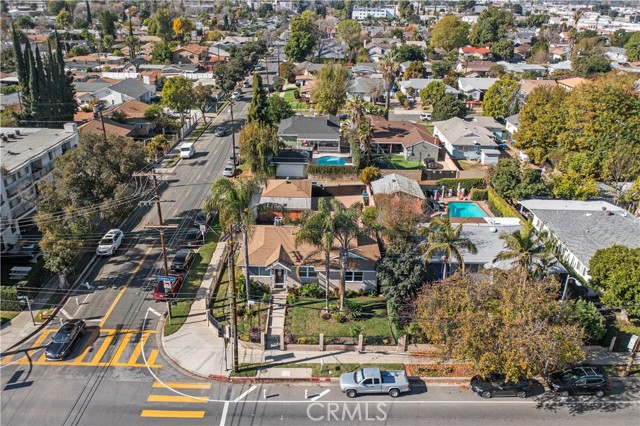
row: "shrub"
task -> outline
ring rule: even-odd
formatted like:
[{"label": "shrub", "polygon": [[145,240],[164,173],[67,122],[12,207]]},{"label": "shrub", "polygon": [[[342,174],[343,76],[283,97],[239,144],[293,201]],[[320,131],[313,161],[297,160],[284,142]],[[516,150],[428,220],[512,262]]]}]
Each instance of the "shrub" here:
[{"label": "shrub", "polygon": [[439,188],[444,185],[446,189],[451,189],[452,191],[456,191],[459,183],[460,187],[469,190],[473,188],[485,188],[485,184],[484,179],[480,178],[444,178],[437,181],[436,184]]},{"label": "shrub", "polygon": [[606,324],[604,318],[593,303],[582,299],[577,299],[579,300],[571,301],[565,305],[566,318],[569,322],[574,322],[583,327],[587,335],[587,341],[593,343],[598,343],[603,339],[606,333]]},{"label": "shrub", "polygon": [[370,183],[371,181],[379,179],[381,175],[380,171],[377,167],[373,166],[368,166],[363,169],[359,176],[360,181],[366,185]]},{"label": "shrub", "polygon": [[357,318],[361,315],[361,306],[357,303],[351,300],[346,300],[344,306],[343,313],[347,318],[351,320]]},{"label": "shrub", "polygon": [[472,188],[470,194],[470,196],[471,200],[478,201],[486,201],[488,198],[488,190],[486,189]]},{"label": "shrub", "polygon": [[298,293],[301,297],[314,298],[321,298],[324,294],[324,292],[318,283],[309,283],[303,284],[299,287]]},{"label": "shrub", "polygon": [[356,166],[347,166],[325,165],[312,164],[308,166],[308,173],[312,175],[353,175],[357,174],[358,170]]},{"label": "shrub", "polygon": [[350,336],[354,338],[356,338],[361,334],[363,334],[363,328],[357,324],[352,324],[349,330]]},{"label": "shrub", "polygon": [[291,304],[295,304],[297,301],[298,300],[296,295],[290,294],[286,296],[286,303],[290,305]]},{"label": "shrub", "polygon": [[299,88],[295,88],[293,92],[294,99],[298,100],[298,102],[301,98],[301,93]]},{"label": "shrub", "polygon": [[22,306],[17,297],[16,287],[12,286],[2,286],[0,289],[0,310],[15,311],[22,311]]},{"label": "shrub", "polygon": [[489,187],[488,190],[488,206],[492,213],[497,217],[518,217],[518,215],[514,208],[501,197],[497,194],[493,188]]},{"label": "shrub", "polygon": [[399,102],[399,103],[404,105],[407,100],[407,98],[401,91],[397,91],[396,93],[396,97]]},{"label": "shrub", "polygon": [[343,323],[346,322],[348,318],[343,314],[339,312],[333,314],[334,319],[339,323]]}]

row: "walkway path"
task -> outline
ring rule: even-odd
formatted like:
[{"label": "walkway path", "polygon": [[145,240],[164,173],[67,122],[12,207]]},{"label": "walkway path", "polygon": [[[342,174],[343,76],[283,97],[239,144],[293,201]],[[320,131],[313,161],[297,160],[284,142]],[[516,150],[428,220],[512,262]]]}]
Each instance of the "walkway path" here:
[{"label": "walkway path", "polygon": [[274,293],[271,308],[268,326],[267,327],[267,349],[278,349],[280,337],[284,334],[285,318],[286,295],[283,291],[279,293]]}]

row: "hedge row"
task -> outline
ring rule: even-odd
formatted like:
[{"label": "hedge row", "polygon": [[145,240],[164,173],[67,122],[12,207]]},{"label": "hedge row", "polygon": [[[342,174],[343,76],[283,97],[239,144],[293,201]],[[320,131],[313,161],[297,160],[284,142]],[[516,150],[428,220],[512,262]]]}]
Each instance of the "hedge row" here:
[{"label": "hedge row", "polygon": [[436,182],[437,186],[441,187],[443,185],[448,189],[456,192],[459,184],[460,188],[464,188],[468,191],[473,188],[485,188],[485,184],[484,179],[480,178],[442,178]]},{"label": "hedge row", "polygon": [[484,201],[488,200],[488,189],[472,188],[470,192],[470,196],[471,200],[478,201]]},{"label": "hedge row", "polygon": [[308,166],[308,173],[314,175],[338,175],[357,174],[359,169],[355,166],[348,166],[326,165],[312,164]]},{"label": "hedge row", "polygon": [[489,187],[488,190],[488,206],[492,213],[497,217],[519,217],[515,209],[505,200],[497,194],[497,193],[493,188]]},{"label": "hedge row", "polygon": [[21,311],[22,307],[17,297],[16,287],[12,286],[2,286],[0,289],[0,310],[13,311]]}]

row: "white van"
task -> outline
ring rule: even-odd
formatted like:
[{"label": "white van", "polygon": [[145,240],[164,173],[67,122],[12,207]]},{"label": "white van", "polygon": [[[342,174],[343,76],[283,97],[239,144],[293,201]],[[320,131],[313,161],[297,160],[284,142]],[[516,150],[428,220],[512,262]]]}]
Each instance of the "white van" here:
[{"label": "white van", "polygon": [[195,153],[195,144],[193,143],[183,143],[180,147],[179,149],[180,153],[180,158],[186,159],[187,158],[191,158]]}]

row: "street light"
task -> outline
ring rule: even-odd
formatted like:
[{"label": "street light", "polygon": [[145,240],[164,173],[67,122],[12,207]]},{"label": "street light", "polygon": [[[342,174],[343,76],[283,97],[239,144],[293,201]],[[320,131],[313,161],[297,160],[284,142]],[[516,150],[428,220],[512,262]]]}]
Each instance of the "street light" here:
[{"label": "street light", "polygon": [[567,275],[567,278],[566,278],[564,283],[562,295],[560,301],[560,309],[558,313],[558,317],[557,317],[559,320],[562,312],[562,309],[566,296],[568,284],[569,280],[572,280],[578,284],[579,283],[575,278],[570,276],[571,275]]}]

